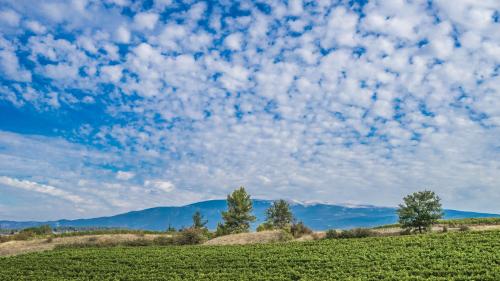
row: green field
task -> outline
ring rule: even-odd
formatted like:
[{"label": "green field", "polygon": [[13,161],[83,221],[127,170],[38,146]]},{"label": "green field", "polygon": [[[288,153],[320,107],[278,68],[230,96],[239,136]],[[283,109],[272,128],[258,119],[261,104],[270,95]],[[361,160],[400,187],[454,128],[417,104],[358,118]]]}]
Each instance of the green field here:
[{"label": "green field", "polygon": [[500,280],[500,231],[485,231],[483,232],[456,232],[452,233],[354,239],[329,240],[241,246],[176,246],[154,247],[122,247],[65,249],[5,258],[0,258],[0,280]]}]

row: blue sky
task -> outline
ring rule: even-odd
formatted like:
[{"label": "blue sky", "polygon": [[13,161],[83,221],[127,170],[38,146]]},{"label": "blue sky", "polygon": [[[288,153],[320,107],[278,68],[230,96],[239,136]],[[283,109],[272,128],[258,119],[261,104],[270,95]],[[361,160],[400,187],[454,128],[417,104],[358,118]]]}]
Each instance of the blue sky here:
[{"label": "blue sky", "polygon": [[500,191],[500,2],[495,0],[379,1],[188,1],[162,0],[141,1],[123,0],[87,1],[0,1],[0,219],[46,219],[92,217],[163,205],[180,205],[206,199],[222,198],[234,188],[244,184],[255,198],[282,198],[301,201],[396,206],[405,194],[427,188],[438,192],[447,208],[499,213]]}]

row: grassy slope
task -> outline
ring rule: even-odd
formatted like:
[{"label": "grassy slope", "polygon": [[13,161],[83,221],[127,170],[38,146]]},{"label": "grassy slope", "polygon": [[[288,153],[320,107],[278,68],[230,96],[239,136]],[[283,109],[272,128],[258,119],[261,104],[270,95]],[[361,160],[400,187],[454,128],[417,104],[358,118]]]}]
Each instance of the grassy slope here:
[{"label": "grassy slope", "polygon": [[500,231],[486,231],[393,237],[318,241],[302,243],[290,243],[236,246],[206,246],[111,248],[70,249],[30,254],[0,259],[0,280],[350,280],[500,280]]},{"label": "grassy slope", "polygon": [[[477,225],[499,225],[500,223],[500,217],[494,217],[492,218],[471,218],[459,219],[439,220],[438,223],[440,225],[455,226],[466,225],[470,226]],[[375,227],[372,229],[378,229],[389,228],[400,227],[400,224],[387,224],[389,225],[384,225]]]}]

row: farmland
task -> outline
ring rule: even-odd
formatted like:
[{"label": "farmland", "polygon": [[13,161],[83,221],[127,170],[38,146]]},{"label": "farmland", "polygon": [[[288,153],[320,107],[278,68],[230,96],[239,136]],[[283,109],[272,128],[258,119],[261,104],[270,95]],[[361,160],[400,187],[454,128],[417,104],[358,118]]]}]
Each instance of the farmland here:
[{"label": "farmland", "polygon": [[471,231],[388,237],[375,237],[359,239],[325,240],[299,243],[295,242],[237,246],[177,246],[123,247],[63,249],[17,256],[0,258],[0,280],[382,280],[500,280],[500,231],[490,231],[476,232]]}]

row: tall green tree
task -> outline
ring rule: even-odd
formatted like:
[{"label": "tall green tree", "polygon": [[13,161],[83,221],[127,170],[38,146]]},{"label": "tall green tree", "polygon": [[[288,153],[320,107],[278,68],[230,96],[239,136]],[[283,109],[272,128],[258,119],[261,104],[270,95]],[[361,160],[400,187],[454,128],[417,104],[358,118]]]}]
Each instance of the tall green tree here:
[{"label": "tall green tree", "polygon": [[200,229],[205,227],[208,222],[208,220],[204,220],[203,216],[202,215],[199,211],[196,211],[192,217],[193,221],[193,223],[192,227],[196,229]]},{"label": "tall green tree", "polygon": [[246,191],[244,187],[240,187],[234,191],[227,197],[227,211],[223,211],[222,215],[224,222],[223,224],[219,224],[217,228],[217,233],[218,235],[248,232],[250,227],[251,222],[255,221],[256,217],[252,215],[253,205],[249,195]]},{"label": "tall green tree", "polygon": [[279,199],[281,200],[274,201],[270,207],[266,211],[266,223],[271,224],[274,228],[278,228],[282,229],[290,226],[293,220],[293,215],[291,211],[290,206],[285,200]]},{"label": "tall green tree", "polygon": [[440,198],[432,191],[426,190],[413,193],[403,198],[403,203],[399,205],[397,212],[399,216],[399,222],[403,228],[411,230],[413,229],[417,230],[421,233],[425,230],[427,230],[443,216],[443,210],[440,202]]}]

